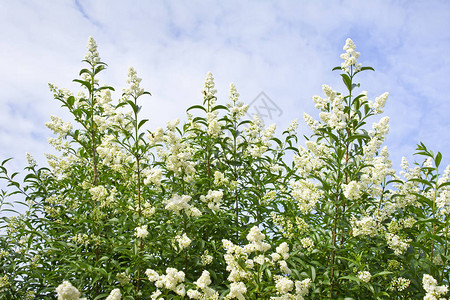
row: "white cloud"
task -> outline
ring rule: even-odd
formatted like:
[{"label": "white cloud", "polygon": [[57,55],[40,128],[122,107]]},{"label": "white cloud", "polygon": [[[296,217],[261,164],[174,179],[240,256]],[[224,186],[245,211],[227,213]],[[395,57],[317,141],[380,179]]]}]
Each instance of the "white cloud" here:
[{"label": "white cloud", "polygon": [[50,150],[39,137],[51,134],[43,125],[51,113],[68,117],[51,96],[47,88],[48,82],[77,91],[77,85],[71,82],[80,69],[88,36],[94,36],[99,45],[100,56],[109,66],[102,76],[103,81],[118,88],[116,95],[120,95],[125,83],[128,66],[134,66],[143,79],[142,84],[154,95],[144,100],[143,114],[151,119],[150,126],[162,126],[168,120],[184,115],[186,107],[202,102],[200,91],[206,72],[213,71],[222,101],[226,101],[229,82],[235,83],[243,101],[250,102],[263,90],[283,111],[283,116],[273,120],[281,131],[294,118],[302,119],[303,110],[313,114],[312,95],[321,93],[321,84],[326,83],[343,90],[338,73],[329,70],[340,63],[339,58],[345,38],[352,37],[361,53],[361,62],[373,66],[377,72],[362,74],[359,79],[372,99],[386,91],[391,92],[385,113],[391,116],[391,130],[388,142],[396,166],[402,154],[409,156],[416,143],[422,140],[433,149],[443,152],[446,164],[450,162],[446,149],[450,148],[447,88],[449,81],[450,62],[446,56],[450,50],[449,21],[450,4],[445,1],[283,1],[275,2],[241,1],[191,2],[135,1],[125,4],[121,1],[78,1],[73,2],[51,1],[10,1],[0,4],[1,61],[0,74],[0,157],[23,157],[24,152],[39,153]]}]

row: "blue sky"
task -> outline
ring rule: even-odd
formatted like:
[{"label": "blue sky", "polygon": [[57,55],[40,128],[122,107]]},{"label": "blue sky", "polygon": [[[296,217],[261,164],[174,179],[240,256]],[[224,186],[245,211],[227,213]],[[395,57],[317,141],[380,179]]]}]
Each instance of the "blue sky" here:
[{"label": "blue sky", "polygon": [[377,72],[364,72],[358,77],[362,90],[367,90],[372,100],[386,91],[390,93],[384,115],[389,115],[391,128],[386,142],[395,166],[399,166],[402,155],[411,158],[417,143],[422,140],[430,149],[443,152],[445,165],[450,162],[450,97],[448,91],[450,84],[450,1],[195,1],[120,1],[116,0],[38,1],[0,1],[0,159],[15,157],[12,167],[19,169],[25,165],[25,152],[31,153],[41,166],[45,164],[44,152],[53,152],[45,140],[51,133],[44,125],[53,114],[69,120],[67,114],[52,97],[46,84],[51,83],[71,90],[76,94],[80,87],[72,82],[81,68],[88,36],[93,36],[97,41],[101,58],[110,66],[101,76],[101,82],[117,87],[116,98],[126,85],[127,69],[135,66],[143,86],[154,95],[145,99],[142,115],[149,118],[151,127],[158,127],[177,117],[183,118],[188,107],[202,102],[201,88],[207,71],[213,72],[221,101],[226,102],[229,83],[234,82],[244,102],[250,103],[263,91],[283,112],[265,120],[267,124],[276,123],[279,133],[294,119],[300,119],[300,134],[309,133],[302,120],[303,111],[315,115],[312,95],[322,95],[321,85],[325,83],[340,91],[344,91],[338,73],[330,70],[339,64],[343,46],[347,37],[352,38],[361,54],[359,61],[374,68]]}]

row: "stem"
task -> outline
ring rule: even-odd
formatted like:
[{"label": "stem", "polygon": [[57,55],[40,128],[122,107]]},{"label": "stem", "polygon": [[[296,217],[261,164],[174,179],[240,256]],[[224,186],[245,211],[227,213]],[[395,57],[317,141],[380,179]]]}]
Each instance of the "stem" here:
[{"label": "stem", "polygon": [[[334,277],[335,265],[334,267],[335,261],[336,241],[337,231],[338,211],[338,205],[335,205],[335,210],[333,228],[333,247],[331,259],[332,268],[331,271],[331,281],[330,294],[330,298],[333,298],[333,290],[335,282]],[[338,194],[336,194],[336,202],[337,202],[339,198]]]},{"label": "stem", "polygon": [[[98,187],[98,169],[97,165],[96,146],[95,140],[96,138],[96,128],[94,120],[95,90],[94,88],[95,84],[95,79],[93,75],[91,77],[91,87],[89,91],[90,103],[90,122],[91,144],[91,148],[93,160],[93,164],[94,178],[93,185]],[[95,249],[94,248],[95,256],[95,264],[96,268],[100,257],[100,251],[98,245],[94,245]],[[100,290],[99,281],[97,281],[95,285],[95,294],[99,294]],[[101,226],[96,226],[96,235],[100,235],[101,231],[99,234],[98,230]],[[92,66],[92,75],[95,74],[95,68],[96,67]]]},{"label": "stem", "polygon": [[[436,169],[436,180],[434,194],[433,200],[432,213],[433,219],[437,218],[436,217],[436,200],[437,196],[438,184],[439,172],[437,166]],[[433,221],[432,228],[432,232],[433,236],[432,238],[431,257],[431,261],[433,262],[434,249],[435,241],[434,237],[435,233],[435,224]]]},{"label": "stem", "polygon": [[[137,169],[137,184],[138,206],[138,217],[139,223],[141,220],[142,211],[141,200],[141,176],[140,159],[138,133],[138,112],[136,111],[134,112],[135,120],[135,151],[134,155],[136,159]],[[139,292],[141,276],[140,277],[141,271],[140,264],[138,264],[138,271],[137,269],[138,275],[137,280],[136,291]],[[141,237],[139,240],[139,254],[138,252],[139,257],[140,257],[143,250],[143,242]],[[137,99],[135,96],[134,101],[134,102],[137,107]]]},{"label": "stem", "polygon": [[[186,251],[184,251],[185,253],[185,270],[187,273],[188,264],[187,249],[188,248],[183,249]],[[187,224],[186,217],[184,217],[184,231],[186,235],[187,233]]]},{"label": "stem", "polygon": [[[346,205],[345,198],[343,198],[343,203],[339,206],[339,192],[340,188],[337,186],[336,193],[336,199],[334,216],[333,227],[333,248],[331,258],[332,267],[331,272],[331,277],[330,298],[333,298],[333,292],[336,281],[334,277],[335,269],[335,259],[337,243],[337,239],[338,231],[337,224],[339,220],[339,209],[342,204],[342,211],[341,218],[344,219],[345,217]],[[351,83],[350,85],[347,105],[349,109],[347,114],[348,116],[349,121],[351,117],[352,107],[352,90],[351,88],[354,74],[353,73],[353,66],[351,66],[350,74],[349,75]],[[348,141],[345,146],[344,181],[345,184],[348,184],[349,178],[347,167],[349,159],[349,147],[350,145]],[[338,180],[340,180],[341,174],[341,160],[338,156],[338,168],[339,172],[338,176]],[[346,132],[346,136],[345,140],[348,140],[348,138],[351,134],[351,128],[347,127]],[[340,244],[342,246],[344,239],[344,234],[341,233]]]}]

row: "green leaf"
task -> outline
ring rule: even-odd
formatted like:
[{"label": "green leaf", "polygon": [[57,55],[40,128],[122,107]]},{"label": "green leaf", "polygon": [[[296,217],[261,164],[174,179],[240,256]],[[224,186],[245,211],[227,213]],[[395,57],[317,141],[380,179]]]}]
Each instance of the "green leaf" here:
[{"label": "green leaf", "polygon": [[435,158],[435,162],[436,168],[438,168],[442,159],[442,155],[441,152],[438,152]]},{"label": "green leaf", "polygon": [[342,77],[343,81],[347,88],[350,93],[352,90],[352,83],[350,77],[346,74],[340,74]]},{"label": "green leaf", "polygon": [[150,121],[148,119],[144,119],[140,121],[138,125],[138,129],[139,129],[148,121]]},{"label": "green leaf", "polygon": [[228,110],[228,108],[226,106],[222,105],[217,105],[215,106],[210,110],[213,111],[220,109]]},{"label": "green leaf", "polygon": [[367,70],[370,70],[375,71],[372,67],[366,66],[367,67],[363,67],[362,66],[361,71]]},{"label": "green leaf", "polygon": [[78,80],[80,79],[75,79],[72,81],[77,82],[84,86],[90,91],[91,91],[91,85],[88,81]]},{"label": "green leaf", "polygon": [[363,281],[357,277],[350,275],[346,276],[343,276],[338,279],[347,279],[353,281],[355,281],[360,283]]},{"label": "green leaf", "polygon": [[195,105],[190,107],[185,111],[189,111],[193,109],[200,109],[206,112],[207,112],[206,108],[200,105]]},{"label": "green leaf", "polygon": [[80,70],[79,74],[80,76],[85,73],[90,74],[88,75],[92,76],[92,73],[90,72],[91,71],[85,68],[81,69],[83,70]]},{"label": "green leaf", "polygon": [[383,271],[381,272],[380,272],[372,276],[372,278],[376,278],[377,277],[386,275],[391,274],[393,274],[393,272],[387,271]]}]

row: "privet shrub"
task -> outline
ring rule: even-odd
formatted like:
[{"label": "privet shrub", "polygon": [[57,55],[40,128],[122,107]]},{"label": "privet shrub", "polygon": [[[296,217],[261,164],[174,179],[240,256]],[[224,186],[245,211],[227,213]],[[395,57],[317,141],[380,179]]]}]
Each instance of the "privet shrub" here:
[{"label": "privet shrub", "polygon": [[[274,125],[265,128],[257,116],[252,120],[244,119],[248,106],[239,101],[235,85],[230,85],[230,100],[225,104],[218,104],[212,73],[208,73],[203,90],[203,103],[188,108],[188,122],[170,121],[165,129],[144,130],[147,120],[140,115],[141,105],[151,100],[133,69],[129,70],[128,85],[117,102],[111,99],[112,87],[101,85],[96,77],[107,67],[100,59],[95,42],[91,37],[78,83],[84,89],[76,95],[67,90],[50,85],[54,97],[73,115],[74,125],[54,116],[47,125],[56,135],[49,141],[61,155],[48,155],[48,167],[41,167],[29,156],[23,183],[15,180],[17,173],[10,173],[6,166],[8,159],[1,163],[1,176],[10,189],[1,192],[1,299],[106,299],[437,299],[446,296],[449,277],[449,247],[450,168],[441,169],[441,153],[435,154],[420,143],[416,151],[420,162],[410,166],[404,158],[399,174],[393,169],[387,148],[382,146],[389,128],[389,117],[382,117],[378,123],[370,124],[371,117],[382,113],[388,93],[369,101],[367,92],[357,93],[356,74],[371,69],[356,62],[359,54],[350,38],[345,43],[342,65],[333,69],[341,72],[345,92],[339,92],[323,84],[323,96],[313,96],[320,120],[304,114],[305,121],[313,133],[299,147],[295,121],[277,139]],[[11,212],[20,203],[28,207],[24,214],[12,216]]]}]

